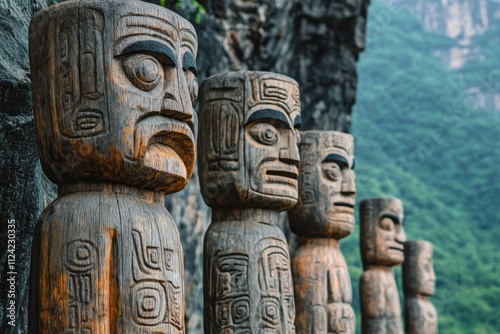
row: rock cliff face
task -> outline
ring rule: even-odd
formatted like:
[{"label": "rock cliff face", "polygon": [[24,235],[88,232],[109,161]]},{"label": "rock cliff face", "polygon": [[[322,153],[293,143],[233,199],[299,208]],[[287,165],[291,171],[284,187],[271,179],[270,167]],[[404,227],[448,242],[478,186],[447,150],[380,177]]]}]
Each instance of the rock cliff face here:
[{"label": "rock cliff face", "polygon": [[426,31],[449,37],[456,41],[449,47],[436,50],[436,55],[439,56],[450,69],[454,69],[462,67],[465,63],[470,61],[481,60],[481,50],[476,46],[471,43],[473,37],[480,35],[491,29],[500,25],[500,1],[494,0],[416,0],[412,1],[400,0],[381,0],[391,7],[404,8],[413,13],[422,24]]},{"label": "rock cliff face", "polygon": [[[436,49],[435,53],[450,70],[459,70],[469,63],[484,61],[485,57],[481,46],[476,44],[474,38],[500,26],[500,0],[416,0],[412,1],[400,0],[381,0],[385,3],[394,8],[404,7],[414,14],[421,23],[426,31],[450,38],[450,44]],[[488,89],[482,85],[475,85],[467,88],[466,93],[478,107],[494,110],[500,110],[500,91],[491,91],[491,84]]]},{"label": "rock cliff face", "polygon": [[[46,4],[46,0],[0,0],[0,168],[0,302],[0,332],[8,334],[15,333],[26,333],[25,327],[27,315],[27,301],[30,253],[33,227],[44,206],[41,168],[39,162],[34,130],[28,58],[28,26],[31,16]],[[15,251],[9,252],[8,241],[8,221],[15,221]],[[14,313],[6,308],[15,302]],[[12,286],[9,282],[16,282]]]},{"label": "rock cliff face", "polygon": [[491,0],[418,0],[413,2],[411,10],[415,13],[424,26],[427,31],[441,34],[456,39],[461,39],[466,40],[483,33],[500,22],[500,2]]},{"label": "rock cliff face", "polygon": [[[303,129],[324,129],[349,131],[351,108],[355,101],[357,79],[356,66],[358,55],[364,48],[366,17],[369,0],[279,0],[242,1],[238,0],[199,0],[207,12],[200,24],[196,25],[200,47],[198,59],[200,84],[206,77],[225,71],[242,69],[272,71],[295,77],[301,86]],[[0,333],[27,333],[27,292],[32,234],[35,223],[42,210],[55,197],[55,187],[44,178],[39,165],[34,131],[27,48],[28,24],[31,16],[48,3],[44,0],[0,0],[0,124],[1,215],[0,234]],[[202,257],[203,235],[210,222],[210,212],[201,199],[196,172],[187,187],[181,192],[167,198],[166,206],[178,223],[185,255],[186,303],[186,333],[203,333],[202,294]],[[5,312],[7,304],[7,223],[9,219],[16,219],[17,311],[14,326],[8,324]],[[181,9],[188,13],[191,1],[185,0]],[[173,5],[176,1],[166,0],[168,6]]]},{"label": "rock cliff face", "polygon": [[418,0],[409,8],[423,24],[424,28],[428,31],[446,36],[455,40],[457,44],[447,49],[436,50],[436,54],[443,59],[450,69],[454,69],[462,67],[466,63],[472,61],[480,61],[482,57],[481,50],[475,45],[471,43],[471,39],[476,36],[480,35],[500,24],[500,2],[489,0]]}]

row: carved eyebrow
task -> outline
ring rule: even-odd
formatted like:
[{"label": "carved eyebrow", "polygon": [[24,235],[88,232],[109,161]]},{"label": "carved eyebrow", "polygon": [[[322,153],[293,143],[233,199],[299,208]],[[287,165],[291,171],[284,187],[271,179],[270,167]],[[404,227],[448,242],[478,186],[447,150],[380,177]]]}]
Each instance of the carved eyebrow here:
[{"label": "carved eyebrow", "polygon": [[247,124],[256,120],[265,119],[273,119],[279,121],[285,125],[290,129],[292,129],[290,122],[287,118],[282,112],[272,109],[263,109],[255,112],[250,116],[246,123],[248,123]]},{"label": "carved eyebrow", "polygon": [[186,70],[191,69],[195,75],[196,77],[198,73],[196,72],[198,71],[196,62],[194,57],[190,52],[186,52],[183,57],[183,70]]},{"label": "carved eyebrow", "polygon": [[391,213],[383,213],[381,216],[381,218],[389,218],[396,224],[401,224],[400,218],[396,215]]},{"label": "carved eyebrow", "polygon": [[349,166],[348,160],[343,156],[338,154],[331,153],[322,161],[325,162],[333,162],[342,164],[347,167]]},{"label": "carved eyebrow", "polygon": [[177,66],[177,64],[173,50],[166,45],[162,43],[156,41],[150,40],[152,41],[140,41],[133,43],[125,48],[121,54],[123,55],[131,53],[148,51],[163,55],[170,59],[174,66]]},{"label": "carved eyebrow", "polygon": [[295,128],[300,130],[302,123],[302,119],[300,115],[297,115],[294,120],[294,128]]}]

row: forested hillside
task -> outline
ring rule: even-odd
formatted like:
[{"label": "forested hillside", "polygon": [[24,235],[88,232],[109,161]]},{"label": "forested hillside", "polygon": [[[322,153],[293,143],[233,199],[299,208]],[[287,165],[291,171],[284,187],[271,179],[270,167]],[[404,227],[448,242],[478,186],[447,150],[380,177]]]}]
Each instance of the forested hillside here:
[{"label": "forested hillside", "polygon": [[[439,313],[440,334],[500,333],[500,254],[498,244],[500,236],[500,224],[497,209],[500,203],[500,177],[497,170],[500,165],[500,111],[481,109],[466,99],[465,89],[474,81],[487,85],[494,91],[499,69],[498,47],[499,30],[477,37],[477,43],[483,43],[484,57],[482,61],[450,72],[433,53],[435,49],[452,42],[446,38],[424,32],[420,23],[410,14],[375,2],[371,8],[368,26],[368,44],[359,64],[359,83],[357,101],[353,115],[352,131],[356,139],[357,200],[370,197],[393,196],[402,198],[405,208],[405,228],[409,240],[424,239],[433,242],[435,267],[437,277],[436,294],[432,299]],[[361,272],[358,244],[359,228],[343,243],[343,250],[349,264],[354,285],[354,303],[358,303],[357,280]],[[400,270],[396,274],[401,287]]]}]

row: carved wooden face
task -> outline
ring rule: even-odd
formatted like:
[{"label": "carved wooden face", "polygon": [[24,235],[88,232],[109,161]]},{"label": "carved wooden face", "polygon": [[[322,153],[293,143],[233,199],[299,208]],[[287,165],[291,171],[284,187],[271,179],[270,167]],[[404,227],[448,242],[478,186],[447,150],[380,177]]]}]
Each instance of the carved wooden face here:
[{"label": "carved wooden face", "polygon": [[409,241],[405,243],[405,261],[403,265],[404,289],[406,294],[421,294],[429,296],[433,295],[435,290],[435,281],[436,279],[433,265],[432,254],[432,243],[425,241]]},{"label": "carved wooden face", "polygon": [[113,181],[151,189],[172,192],[182,189],[191,175],[194,165],[197,118],[191,105],[197,95],[196,64],[197,40],[195,31],[189,22],[167,9],[138,1],[119,0],[103,2],[84,0],[80,2],[69,1],[52,10],[49,16],[42,12],[33,20],[30,41],[30,59],[32,68],[37,131],[44,170],[53,181],[87,178],[103,181]]},{"label": "carved wooden face", "polygon": [[199,144],[200,178],[202,193],[207,204],[214,206],[242,206],[265,207],[278,210],[288,209],[297,202],[297,185],[299,157],[298,146],[298,128],[300,124],[300,103],[297,83],[286,76],[264,72],[231,72],[209,78],[202,86],[200,111],[202,120],[202,125]]},{"label": "carved wooden face", "polygon": [[391,266],[401,264],[404,259],[404,244],[406,237],[403,227],[403,210],[402,203],[399,199],[384,198],[363,200],[360,207],[361,223],[361,232],[360,243],[363,262],[365,264]]},{"label": "carved wooden face", "polygon": [[301,133],[301,141],[300,146],[301,161],[299,183],[299,202],[289,213],[291,227],[293,232],[299,235],[331,236],[339,239],[350,234],[354,227],[355,186],[353,144],[353,139],[351,135],[335,131],[306,131]]}]

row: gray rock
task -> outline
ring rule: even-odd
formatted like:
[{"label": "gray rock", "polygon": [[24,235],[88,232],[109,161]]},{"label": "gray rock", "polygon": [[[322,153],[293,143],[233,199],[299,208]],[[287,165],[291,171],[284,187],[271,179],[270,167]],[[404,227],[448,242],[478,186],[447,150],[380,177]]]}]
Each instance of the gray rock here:
[{"label": "gray rock", "polygon": [[[0,333],[27,333],[27,297],[32,233],[34,225],[44,206],[41,170],[39,162],[34,130],[28,58],[28,25],[32,15],[46,5],[46,1],[26,0],[0,0],[0,158],[1,185],[0,190],[1,205],[0,216]],[[8,220],[15,220],[15,268],[11,271],[8,265],[7,226]],[[15,298],[9,298],[10,283],[6,280],[11,277],[15,277]],[[9,318],[7,308],[11,300],[15,300],[15,312],[13,318]],[[13,270],[17,274],[10,274]]]}]

